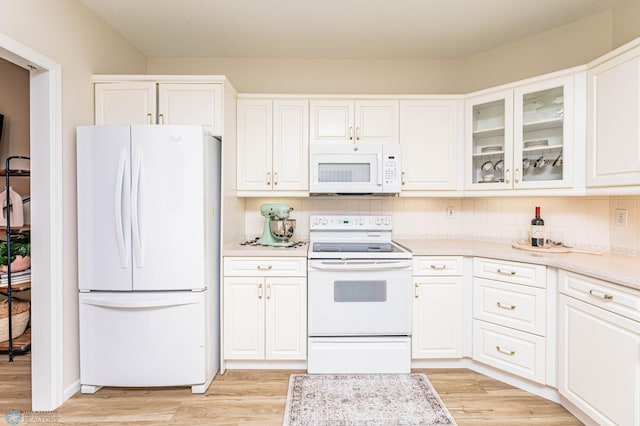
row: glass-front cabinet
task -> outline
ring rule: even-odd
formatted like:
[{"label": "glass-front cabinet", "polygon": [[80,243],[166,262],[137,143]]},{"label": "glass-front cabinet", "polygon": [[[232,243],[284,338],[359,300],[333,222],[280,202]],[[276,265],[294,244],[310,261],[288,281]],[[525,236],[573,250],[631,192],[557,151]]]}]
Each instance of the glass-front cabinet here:
[{"label": "glass-front cabinet", "polygon": [[465,188],[480,190],[565,188],[573,186],[574,136],[573,132],[575,111],[574,100],[574,75],[547,80],[467,99],[467,128]]}]

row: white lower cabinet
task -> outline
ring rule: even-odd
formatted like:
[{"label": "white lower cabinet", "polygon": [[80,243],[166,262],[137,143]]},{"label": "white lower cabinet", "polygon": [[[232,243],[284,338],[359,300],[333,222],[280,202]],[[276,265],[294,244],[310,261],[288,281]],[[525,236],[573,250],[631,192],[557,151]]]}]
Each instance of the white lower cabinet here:
[{"label": "white lower cabinet", "polygon": [[547,352],[546,332],[547,326],[547,304],[545,267],[523,263],[480,258],[474,258],[473,297],[473,359],[538,383],[546,384]]},{"label": "white lower cabinet", "polygon": [[640,305],[640,292],[623,289],[612,284],[568,272],[560,271],[559,321],[559,392],[572,403],[600,425],[640,425],[640,323],[637,318],[627,317],[616,313],[620,301],[629,307],[633,306],[637,309]]},{"label": "white lower cabinet", "polygon": [[453,358],[462,358],[462,287],[463,283],[462,270],[462,257],[452,256],[446,257],[426,256],[422,257],[418,256],[414,258],[414,294],[412,336],[412,359]]},{"label": "white lower cabinet", "polygon": [[[225,265],[231,269],[225,269],[223,289],[223,334],[224,358],[228,360],[305,360],[307,351],[307,293],[306,276],[270,276],[278,271],[278,263],[287,260],[274,260],[275,268],[269,259],[246,258],[246,260],[225,258]],[[233,270],[233,265],[247,267],[252,261],[256,264],[246,272],[261,271],[262,275],[248,276],[232,276],[244,269]],[[303,260],[297,262],[293,259],[290,264],[302,264]]]},{"label": "white lower cabinet", "polygon": [[546,343],[544,337],[479,320],[474,320],[473,333],[474,337],[473,348],[473,359],[533,381],[544,384],[546,371],[545,367],[546,351]]}]

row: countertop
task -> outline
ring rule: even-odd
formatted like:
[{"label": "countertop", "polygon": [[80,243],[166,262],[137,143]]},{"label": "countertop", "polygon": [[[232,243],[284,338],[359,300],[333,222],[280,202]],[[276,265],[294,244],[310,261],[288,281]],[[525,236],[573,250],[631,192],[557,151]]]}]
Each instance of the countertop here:
[{"label": "countertop", "polygon": [[[509,243],[474,240],[448,239],[400,239],[395,241],[411,250],[414,256],[429,255],[452,255],[476,257],[483,257],[543,265],[565,270],[593,277],[634,289],[640,290],[640,257],[606,253],[602,255],[598,255],[571,253],[540,253],[521,250],[513,248]],[[306,257],[309,245],[306,243],[297,247],[269,247],[234,244],[224,247],[223,256],[235,256],[276,257],[281,256]]]},{"label": "countertop", "polygon": [[635,289],[640,290],[640,257],[606,253],[602,255],[598,255],[571,253],[543,253],[533,252],[512,248],[511,244],[507,243],[492,242],[473,240],[430,239],[404,239],[395,241],[410,249],[414,256],[425,255],[454,255],[483,257],[538,264],[557,268],[593,277]]},{"label": "countertop", "polygon": [[281,257],[285,256],[290,257],[307,257],[307,252],[309,245],[307,241],[299,241],[303,244],[295,247],[254,246],[250,245],[242,245],[238,243],[228,245],[223,248],[223,256],[236,257]]}]

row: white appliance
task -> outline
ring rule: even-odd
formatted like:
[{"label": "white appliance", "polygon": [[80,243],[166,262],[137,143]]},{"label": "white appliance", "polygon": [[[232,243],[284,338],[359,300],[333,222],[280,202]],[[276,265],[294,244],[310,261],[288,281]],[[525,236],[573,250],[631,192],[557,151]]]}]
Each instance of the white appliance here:
[{"label": "white appliance", "polygon": [[401,176],[400,145],[388,143],[364,143],[324,142],[310,144],[310,194],[361,194],[394,195],[401,191]]},{"label": "white appliance", "polygon": [[138,126],[83,126],[77,128],[77,185],[80,358],[80,379],[82,393],[93,393],[103,386],[167,386],[190,385],[193,392],[204,392],[219,369],[219,280],[220,142],[197,126],[142,125]]},{"label": "white appliance", "polygon": [[412,253],[391,240],[391,216],[356,216],[312,215],[310,219],[310,247],[308,253],[308,372],[312,374],[319,373],[409,373],[411,360],[412,276]]}]

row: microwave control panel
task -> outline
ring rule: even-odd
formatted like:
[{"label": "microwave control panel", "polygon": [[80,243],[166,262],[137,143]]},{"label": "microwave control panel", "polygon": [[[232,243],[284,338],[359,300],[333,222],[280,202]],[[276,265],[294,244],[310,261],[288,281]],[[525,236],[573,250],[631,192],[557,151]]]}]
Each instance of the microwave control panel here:
[{"label": "microwave control panel", "polygon": [[383,184],[384,192],[400,192],[401,188],[401,171],[399,144],[398,146],[389,145],[384,147],[383,158]]}]

